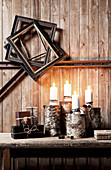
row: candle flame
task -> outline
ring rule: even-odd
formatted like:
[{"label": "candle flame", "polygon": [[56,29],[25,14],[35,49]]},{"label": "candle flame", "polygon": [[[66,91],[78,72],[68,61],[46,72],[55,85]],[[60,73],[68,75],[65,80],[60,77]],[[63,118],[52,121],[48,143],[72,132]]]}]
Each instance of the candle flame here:
[{"label": "candle flame", "polygon": [[92,91],[91,87],[89,86],[88,85],[88,90],[91,90]]},{"label": "candle flame", "polygon": [[76,93],[76,91],[74,91],[74,96]]},{"label": "candle flame", "polygon": [[66,84],[69,84],[69,82],[70,81],[66,80]]},{"label": "candle flame", "polygon": [[89,89],[91,89],[89,85],[88,88]]},{"label": "candle flame", "polygon": [[55,87],[55,82],[53,82],[53,87]]}]

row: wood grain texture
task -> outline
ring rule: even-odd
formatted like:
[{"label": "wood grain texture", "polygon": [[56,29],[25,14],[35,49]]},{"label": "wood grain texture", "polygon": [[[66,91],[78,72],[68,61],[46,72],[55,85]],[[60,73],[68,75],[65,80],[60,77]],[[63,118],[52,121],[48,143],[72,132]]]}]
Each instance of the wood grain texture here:
[{"label": "wood grain texture", "polygon": [[94,107],[98,107],[98,87],[99,89],[98,84],[99,86],[98,81],[98,69],[88,69],[88,84],[91,88],[93,92],[93,105]]},{"label": "wood grain texture", "polygon": [[[90,1],[89,2],[89,50],[88,48],[89,52],[89,60],[98,60],[98,39],[99,31],[98,33],[99,24],[98,17],[99,9],[98,4],[98,0],[92,0]],[[88,85],[92,87],[91,88],[93,92],[93,103],[94,107],[97,107],[98,105],[98,69],[90,69],[89,67],[88,72]]]},{"label": "wood grain texture", "polygon": [[108,128],[108,123],[109,119],[108,114],[109,110],[108,103],[109,99],[108,98],[109,91],[108,90],[108,78],[109,76],[108,69],[99,69],[99,96],[98,94],[99,102],[99,107],[100,105],[102,112],[101,111],[102,121],[103,124],[101,125],[105,128]]},{"label": "wood grain texture", "polygon": [[[22,104],[22,111],[26,110],[26,107],[28,107],[32,106],[32,102],[31,93],[32,93],[31,80],[30,76],[27,76],[22,82],[22,98],[21,96],[22,102],[21,100]],[[25,0],[23,1],[22,2],[22,15],[27,17],[31,17],[31,4],[30,0]],[[27,41],[26,46],[27,44],[27,48],[30,52],[31,46],[30,41]],[[27,35],[27,39],[29,36],[30,35]]]},{"label": "wood grain texture", "polygon": [[108,91],[109,89],[108,96],[108,105],[109,103],[108,108],[108,127],[111,128],[111,87],[110,89],[111,85],[111,70],[109,70],[109,82]]},{"label": "wood grain texture", "polygon": [[[3,18],[2,5],[2,0],[0,0],[0,22],[1,20],[0,25],[0,61],[2,61],[3,57],[2,52],[3,54],[2,46],[3,48],[3,24],[2,26]],[[3,103],[1,101],[0,103],[0,114],[1,112],[0,121],[0,132],[2,132],[3,128],[3,109],[2,111],[3,107]],[[0,88],[2,88],[3,82],[3,77],[2,72],[4,71],[0,70]]]},{"label": "wood grain texture", "polygon": [[108,3],[108,55],[110,61],[111,59],[111,47],[110,49],[111,45],[111,0],[109,0]]},{"label": "wood grain texture", "polygon": [[60,69],[60,101],[63,101],[64,99],[64,84],[66,84],[66,80],[68,80],[70,84],[70,80],[69,77],[70,79],[69,75],[70,69],[66,68],[68,69],[61,68],[63,69]]},{"label": "wood grain texture", "polygon": [[[40,84],[41,84],[40,91],[40,97],[41,95],[40,102],[41,105],[40,106],[41,119],[41,123],[44,124],[45,120],[44,111],[43,105],[45,105],[49,103],[50,88],[51,86],[51,72],[50,69],[47,73],[42,76]],[[50,21],[51,19],[51,14],[50,16],[51,11],[50,0],[49,0],[46,2],[45,0],[41,0],[41,20]],[[41,45],[41,52],[43,51],[43,47]]]},{"label": "wood grain texture", "polygon": [[88,0],[80,0],[80,59],[83,59],[81,60],[86,59],[87,61],[88,57]]},{"label": "wood grain texture", "polygon": [[99,0],[99,59],[102,59],[103,58],[107,60],[108,58],[108,0]]},{"label": "wood grain texture", "polygon": [[[0,42],[0,60],[5,59],[5,50],[3,49],[3,45],[6,44],[6,37],[10,35],[12,25],[15,14],[31,17],[43,20],[57,23],[58,30],[56,31],[55,40],[67,53],[71,60],[106,60],[111,59],[111,46],[110,48],[111,40],[111,1],[109,0],[47,0],[49,1],[41,0],[32,0],[34,1],[27,0],[21,1],[9,0],[3,0],[0,4]],[[49,95],[50,87],[53,81],[57,84],[58,90],[58,99],[63,101],[64,93],[64,84],[67,78],[72,86],[72,94],[75,89],[80,95],[81,101],[81,105],[84,104],[84,94],[88,84],[90,85],[93,91],[94,99],[94,106],[98,106],[98,105],[102,107],[102,115],[105,123],[104,126],[111,127],[110,121],[111,117],[111,111],[110,107],[111,99],[110,91],[111,87],[111,77],[110,68],[81,68],[60,68],[54,67],[44,75],[41,79],[36,82],[32,81],[30,77],[25,78],[13,91],[14,92],[8,94],[4,101],[0,105],[0,110],[1,114],[0,119],[1,124],[0,127],[2,132],[2,126],[5,127],[8,123],[8,127],[3,131],[10,131],[10,127],[15,121],[14,112],[17,110],[25,109],[26,106],[39,106],[39,112],[42,116],[42,118],[39,117],[39,121],[44,120],[43,105],[49,102]],[[32,39],[35,40],[28,44],[28,47],[32,55],[34,55],[44,49],[38,39]],[[0,86],[6,83],[15,71],[8,71],[4,70],[1,72],[0,70]],[[39,47],[35,48],[35,44],[39,42]],[[43,97],[45,92],[46,98]],[[6,116],[8,117],[6,121]]]},{"label": "wood grain texture", "polygon": [[[6,43],[6,36],[7,38],[9,34],[11,29],[12,23],[12,17],[11,19],[12,13],[12,0],[4,0],[3,3],[3,47]],[[11,92],[5,99],[3,102],[3,131],[6,132],[10,132],[10,130],[12,119],[12,105],[11,101],[12,99]],[[8,72],[7,70],[5,71],[4,69],[3,74],[3,85],[11,78],[11,74],[12,76],[10,69]],[[5,60],[5,52],[6,52],[4,48],[3,50],[3,60]],[[7,27],[6,25],[7,22]]]},{"label": "wood grain texture", "polygon": [[57,93],[58,103],[59,105],[60,97],[60,69],[58,68],[52,68],[51,71],[51,84],[49,85],[53,86],[53,82],[55,82],[55,85],[58,89]]},{"label": "wood grain texture", "polygon": [[69,8],[70,16],[69,20],[70,18],[70,23],[69,28],[70,26],[69,30],[70,28],[70,55],[71,59],[75,60],[79,60],[80,52],[80,43],[79,34],[80,34],[79,30],[80,22],[79,17],[80,13],[79,6],[80,5],[78,0],[70,0],[70,6]]},{"label": "wood grain texture", "polygon": [[[60,0],[51,0],[51,22],[53,22],[57,24],[57,28],[60,28]],[[57,96],[58,94],[58,103],[60,100],[60,69],[58,68],[54,68],[54,66],[51,70],[51,87],[54,81],[55,82],[56,86],[58,89]],[[61,32],[60,30],[57,30],[55,34],[54,40],[59,44]]]},{"label": "wood grain texture", "polygon": [[[36,81],[36,82],[31,79],[32,92],[31,94],[32,102],[32,106],[37,107],[38,107],[38,116],[37,114],[38,118],[38,122],[40,123],[40,113],[39,115],[40,111],[40,106],[39,108],[40,104],[40,80]],[[38,36],[36,34],[33,38],[33,34],[32,34],[31,49],[31,56],[37,56],[35,55],[40,54],[40,41]],[[38,0],[37,1],[35,0],[33,1],[31,1],[31,18],[40,19],[40,1]],[[36,49],[35,47],[36,45]]]},{"label": "wood grain texture", "polygon": [[59,24],[60,29],[62,29],[61,35],[60,38],[60,45],[65,51],[68,55],[69,57],[69,0],[60,0],[60,26]]},{"label": "wood grain texture", "polygon": [[79,80],[80,76],[80,72],[79,68],[77,69],[69,69],[70,71],[70,76],[69,74],[70,78],[70,82],[72,86],[71,87],[72,94],[74,94],[74,91],[76,91],[76,93],[80,95],[80,90],[79,92],[80,86],[80,82],[79,84],[80,78]]},{"label": "wood grain texture", "polygon": [[[11,125],[16,125],[16,121],[15,119],[16,117],[15,112],[20,111],[21,109],[22,104],[20,103],[22,102],[21,99],[22,96],[21,91],[22,89],[21,84],[22,83],[18,84],[16,88],[12,91],[12,120]],[[13,8],[12,13],[13,18],[12,16],[12,22],[14,22],[15,15],[21,15],[22,13],[22,1],[20,0],[12,0],[12,10]],[[17,71],[19,70],[12,70],[12,77]],[[11,30],[10,31],[11,33]]]},{"label": "wood grain texture", "polygon": [[79,94],[80,98],[80,106],[83,106],[85,102],[85,90],[87,89],[88,85],[88,69],[87,68],[85,69],[80,69],[80,74],[79,72],[80,76],[79,81],[80,90],[79,88],[79,92],[80,96]]},{"label": "wood grain texture", "polygon": [[98,0],[90,0],[89,3],[89,50],[88,48],[89,52],[89,59],[92,60],[97,60],[98,58],[98,25],[99,27],[98,22]]}]

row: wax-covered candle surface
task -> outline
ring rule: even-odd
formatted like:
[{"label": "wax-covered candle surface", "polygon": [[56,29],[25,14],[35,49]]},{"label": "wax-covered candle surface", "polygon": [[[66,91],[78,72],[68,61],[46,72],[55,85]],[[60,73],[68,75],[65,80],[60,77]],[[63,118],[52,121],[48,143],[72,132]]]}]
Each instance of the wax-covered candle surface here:
[{"label": "wax-covered candle surface", "polygon": [[92,90],[89,85],[87,90],[85,90],[85,103],[93,102],[93,95]]},{"label": "wax-covered candle surface", "polygon": [[53,81],[53,87],[50,87],[50,100],[57,100],[57,87],[55,87],[55,83]]},{"label": "wax-covered candle surface", "polygon": [[72,95],[72,109],[75,109],[80,108],[80,104],[79,95],[75,93],[77,92],[75,91],[74,90],[74,95]]},{"label": "wax-covered candle surface", "polygon": [[69,83],[66,79],[66,84],[64,84],[64,96],[71,96],[71,84],[69,84]]}]

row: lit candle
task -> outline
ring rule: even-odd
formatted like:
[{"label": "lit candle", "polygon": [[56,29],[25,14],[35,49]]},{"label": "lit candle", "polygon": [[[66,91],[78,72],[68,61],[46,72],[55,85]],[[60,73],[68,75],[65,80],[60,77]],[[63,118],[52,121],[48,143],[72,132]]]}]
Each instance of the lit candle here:
[{"label": "lit candle", "polygon": [[66,80],[66,84],[64,84],[64,96],[71,96],[71,84],[69,84],[68,80]]},{"label": "lit candle", "polygon": [[53,87],[50,87],[50,100],[57,100],[57,87],[55,87],[55,83],[53,81]]},{"label": "lit candle", "polygon": [[90,87],[89,85],[87,90],[85,90],[85,103],[92,102],[93,102],[93,96],[92,89]]},{"label": "lit candle", "polygon": [[74,90],[74,95],[72,95],[72,109],[75,109],[80,108],[80,104],[79,95],[75,93],[77,92],[75,91]]}]

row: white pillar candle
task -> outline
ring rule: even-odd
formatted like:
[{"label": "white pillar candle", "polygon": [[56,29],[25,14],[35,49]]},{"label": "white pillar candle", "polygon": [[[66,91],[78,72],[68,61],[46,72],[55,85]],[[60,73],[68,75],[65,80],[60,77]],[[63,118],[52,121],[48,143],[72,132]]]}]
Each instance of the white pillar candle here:
[{"label": "white pillar candle", "polygon": [[69,84],[69,83],[66,79],[66,84],[64,84],[64,96],[71,96],[71,84]]},{"label": "white pillar candle", "polygon": [[53,87],[50,87],[50,100],[57,100],[57,87],[55,87],[55,83],[53,81]]},{"label": "white pillar candle", "polygon": [[72,95],[72,109],[75,109],[80,108],[80,104],[79,95],[75,93],[77,92],[75,91],[74,90],[74,95]]},{"label": "white pillar candle", "polygon": [[85,90],[85,103],[92,102],[93,102],[93,96],[92,89],[90,87],[89,85],[87,90]]}]

